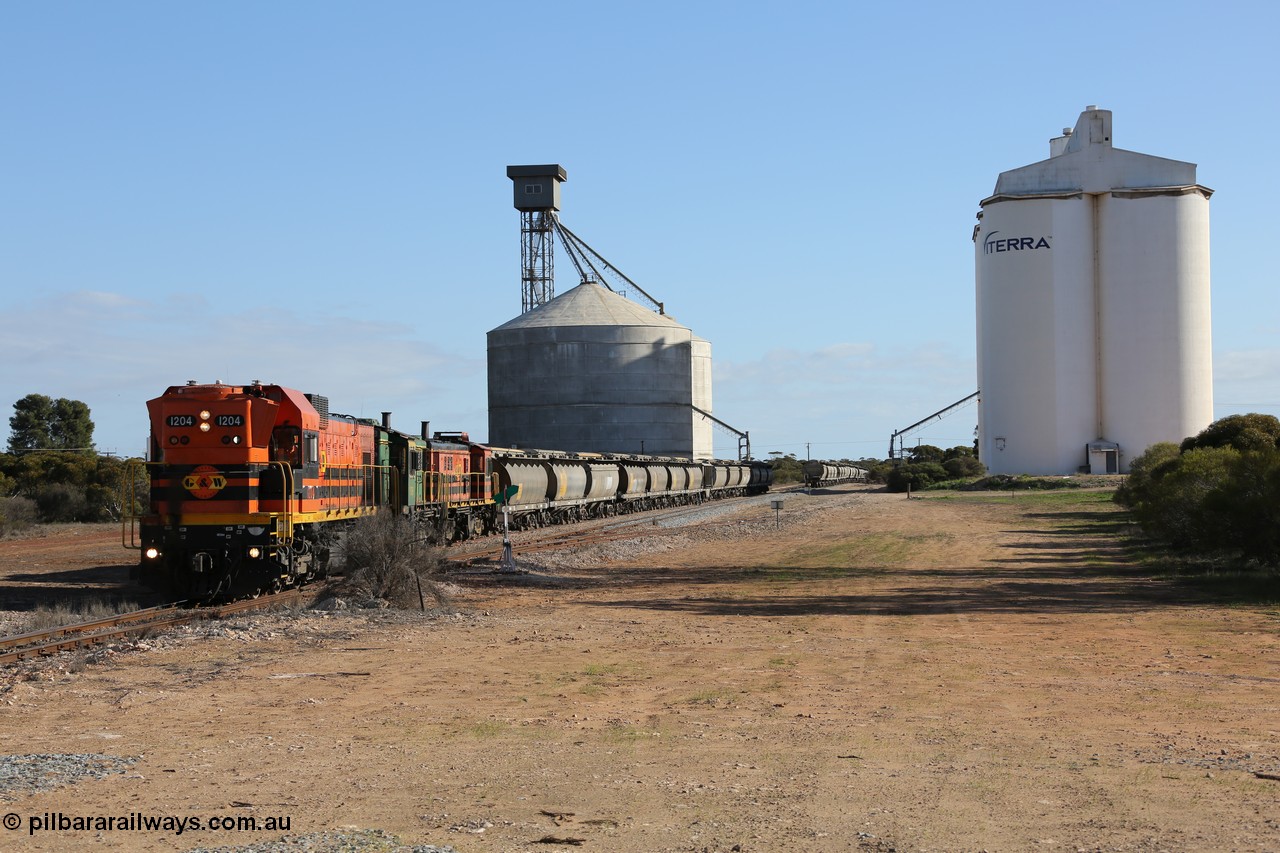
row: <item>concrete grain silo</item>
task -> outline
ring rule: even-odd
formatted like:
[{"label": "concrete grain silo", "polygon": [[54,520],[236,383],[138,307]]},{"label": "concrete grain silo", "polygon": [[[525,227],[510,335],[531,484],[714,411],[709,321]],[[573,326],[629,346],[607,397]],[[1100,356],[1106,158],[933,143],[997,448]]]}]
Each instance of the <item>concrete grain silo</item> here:
[{"label": "concrete grain silo", "polygon": [[712,455],[711,422],[694,410],[711,411],[711,344],[666,315],[657,314],[593,282],[586,282],[488,332],[489,442],[494,445],[557,450],[681,456],[708,460]]},{"label": "concrete grain silo", "polygon": [[980,457],[992,473],[1061,474],[1127,472],[1129,461],[1158,441],[1178,442],[1212,422],[1212,394],[1208,200],[1212,191],[1196,183],[1196,165],[1118,149],[1112,146],[1112,113],[1090,106],[1074,127],[1050,142],[1050,159],[1000,174],[993,195],[983,201],[974,234],[976,265]]}]

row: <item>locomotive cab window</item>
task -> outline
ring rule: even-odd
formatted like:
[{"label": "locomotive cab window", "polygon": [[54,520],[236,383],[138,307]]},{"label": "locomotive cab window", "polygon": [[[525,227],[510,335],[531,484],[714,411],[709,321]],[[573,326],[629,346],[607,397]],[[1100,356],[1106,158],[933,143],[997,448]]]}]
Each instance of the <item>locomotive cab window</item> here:
[{"label": "locomotive cab window", "polygon": [[273,430],[271,444],[272,460],[288,463],[292,467],[301,467],[301,453],[300,434],[298,429],[294,427],[278,427]]}]

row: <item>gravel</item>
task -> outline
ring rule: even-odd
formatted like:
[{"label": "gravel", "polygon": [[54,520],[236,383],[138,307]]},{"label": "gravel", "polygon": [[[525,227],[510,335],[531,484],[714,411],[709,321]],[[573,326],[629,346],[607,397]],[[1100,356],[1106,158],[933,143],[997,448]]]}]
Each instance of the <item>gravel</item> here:
[{"label": "gravel", "polygon": [[[88,778],[101,779],[113,774],[125,772],[138,761],[138,757],[124,757],[93,753],[75,754],[34,754],[0,755],[0,801],[11,802],[25,796],[71,785]],[[367,830],[320,832],[237,846],[203,847],[194,848],[188,853],[458,853],[451,846],[405,845],[395,836],[375,829]]]},{"label": "gravel", "polygon": [[314,833],[297,836],[287,836],[279,840],[237,846],[205,847],[194,848],[187,853],[458,853],[451,846],[421,845],[404,845],[396,836],[388,834],[381,830],[357,830]]},{"label": "gravel", "polygon": [[[140,759],[136,757],[123,757],[92,753],[76,754],[34,754],[0,755],[0,801],[15,801],[21,797],[70,785],[87,778],[100,779],[116,773],[123,773]],[[194,848],[188,853],[458,853],[452,846],[404,845],[397,837],[376,829],[369,830],[320,832],[237,846],[203,847]]]},{"label": "gravel", "polygon": [[91,753],[81,754],[46,754],[0,755],[0,800],[12,801],[24,796],[73,784],[85,778],[101,779],[116,773],[123,773],[139,759],[135,757],[122,757]]}]

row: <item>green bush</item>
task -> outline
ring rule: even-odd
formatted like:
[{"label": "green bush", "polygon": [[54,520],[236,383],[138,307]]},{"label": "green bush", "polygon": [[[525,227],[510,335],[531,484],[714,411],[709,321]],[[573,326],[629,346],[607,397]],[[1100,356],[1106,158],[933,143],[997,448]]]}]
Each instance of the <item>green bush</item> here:
[{"label": "green bush", "polygon": [[1247,560],[1268,564],[1280,564],[1280,452],[1273,447],[1241,453],[1231,465],[1224,481],[1205,496],[1202,511],[1205,517],[1204,541],[1207,547],[1216,550],[1237,551]]},{"label": "green bush", "polygon": [[1252,413],[1229,416],[1216,421],[1196,436],[1184,439],[1179,449],[1184,453],[1197,448],[1231,447],[1239,451],[1264,450],[1274,448],[1280,443],[1280,420],[1271,415]]},{"label": "green bush", "polygon": [[5,494],[14,494],[33,499],[38,504],[42,521],[76,521],[91,522],[120,519],[122,510],[121,491],[126,462],[114,457],[74,451],[38,450],[17,454],[0,454],[0,486]]},{"label": "green bush", "polygon": [[887,487],[889,492],[904,492],[908,490],[921,490],[932,484],[948,479],[948,474],[943,465],[937,462],[916,462],[901,465],[892,469],[889,473],[887,479]]},{"label": "green bush", "polygon": [[773,482],[778,485],[801,482],[803,478],[802,471],[802,462],[792,454],[783,455],[779,452],[774,452],[769,455],[773,456],[769,463],[773,471]]},{"label": "green bush", "polygon": [[1134,517],[1147,532],[1176,546],[1196,550],[1215,547],[1218,537],[1214,525],[1217,520],[1206,510],[1205,501],[1209,494],[1222,487],[1228,479],[1233,465],[1239,458],[1239,452],[1229,447],[1195,448],[1179,455],[1178,459],[1157,468],[1158,480],[1146,499],[1133,507]]},{"label": "green bush", "polygon": [[1178,446],[1168,442],[1153,444],[1146,451],[1131,462],[1128,478],[1117,490],[1114,497],[1115,502],[1132,509],[1150,500],[1153,494],[1160,476],[1178,460],[1180,452]]},{"label": "green bush", "polygon": [[953,479],[961,479],[979,476],[986,472],[986,466],[971,454],[967,456],[955,456],[946,460],[942,464],[949,477]]},{"label": "green bush", "polygon": [[1280,434],[1280,422],[1271,416],[1241,415],[1222,419],[1178,447],[1168,443],[1154,445],[1132,461],[1128,481],[1116,492],[1115,501],[1131,510],[1134,518],[1147,535],[1191,554],[1230,556],[1254,565],[1280,565],[1280,451],[1274,442]]},{"label": "green bush", "polygon": [[1022,475],[993,475],[969,483],[964,489],[975,491],[1042,491],[1078,488],[1083,484],[1069,477],[1042,477]]},{"label": "green bush", "polygon": [[917,445],[906,450],[907,455],[909,456],[912,463],[927,463],[931,462],[942,463],[947,457],[947,452],[937,446],[929,445]]},{"label": "green bush", "polygon": [[22,531],[34,525],[38,519],[38,512],[35,502],[28,498],[15,496],[0,498],[0,534],[8,534]]},{"label": "green bush", "polygon": [[96,521],[95,515],[86,498],[83,490],[64,483],[55,483],[43,486],[36,490],[34,497],[41,521],[47,523]]}]

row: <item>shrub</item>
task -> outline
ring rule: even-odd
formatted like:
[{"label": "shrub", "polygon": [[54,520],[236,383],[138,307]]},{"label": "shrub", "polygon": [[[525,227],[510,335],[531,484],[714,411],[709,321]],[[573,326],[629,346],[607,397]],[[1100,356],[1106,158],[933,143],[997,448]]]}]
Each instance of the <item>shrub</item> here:
[{"label": "shrub", "polygon": [[1197,448],[1230,447],[1242,452],[1275,448],[1280,442],[1280,420],[1271,415],[1251,413],[1229,416],[1216,421],[1196,436],[1185,439],[1179,449],[1184,453]]},{"label": "shrub", "polygon": [[64,483],[52,483],[38,488],[35,492],[34,499],[39,512],[40,520],[47,523],[95,520],[91,505],[86,499],[83,489]]},{"label": "shrub", "polygon": [[802,471],[802,463],[793,455],[775,455],[771,453],[774,457],[769,463],[773,471],[773,482],[778,485],[801,482],[803,478]]},{"label": "shrub", "polygon": [[1080,488],[1082,484],[1073,478],[1061,476],[1049,477],[1001,474],[988,476],[968,484],[964,489],[971,491],[1039,491]]},{"label": "shrub", "polygon": [[907,448],[906,452],[913,463],[927,463],[931,462],[940,463],[946,458],[946,451],[936,446],[930,445],[918,445],[914,447]]},{"label": "shrub", "polygon": [[1230,466],[1225,479],[1204,497],[1202,508],[1204,516],[1204,542],[1206,547],[1237,552],[1247,559],[1271,565],[1280,564],[1280,452],[1273,448],[1241,453]]},{"label": "shrub", "polygon": [[425,608],[427,599],[438,605],[446,604],[446,597],[438,581],[443,565],[443,554],[441,549],[426,545],[424,533],[406,518],[389,513],[380,513],[356,521],[344,538],[340,551],[339,565],[345,576],[337,591],[364,600],[382,599],[397,608]]},{"label": "shrub", "polygon": [[946,460],[942,464],[948,476],[952,479],[960,479],[983,475],[986,471],[986,467],[976,457],[969,456],[956,456]]},{"label": "shrub", "polygon": [[923,489],[933,483],[946,480],[948,476],[946,469],[940,464],[936,462],[924,462],[922,463],[910,463],[896,467],[889,472],[887,479],[887,487],[889,492],[904,492],[909,488],[913,490]]},{"label": "shrub", "polygon": [[7,534],[24,530],[34,525],[37,520],[37,507],[33,500],[23,497],[0,498],[0,534]]},{"label": "shrub", "polygon": [[1162,442],[1150,446],[1130,463],[1130,472],[1127,479],[1117,490],[1114,496],[1115,502],[1132,509],[1150,500],[1154,493],[1159,477],[1170,469],[1179,457],[1179,447],[1169,442]]},{"label": "shrub", "polygon": [[891,460],[880,460],[869,458],[863,458],[854,463],[867,471],[867,482],[880,484],[887,483],[890,474],[895,466]]},{"label": "shrub", "polygon": [[0,454],[0,493],[34,498],[39,505],[41,521],[79,521],[90,522],[119,519],[122,513],[121,490],[126,461],[112,457],[80,452],[42,450],[18,455]]},{"label": "shrub", "polygon": [[1148,535],[1191,553],[1244,560],[1255,565],[1280,565],[1280,452],[1274,443],[1280,432],[1280,421],[1269,415],[1239,415],[1221,419],[1194,437],[1184,440],[1180,447],[1167,443],[1153,445],[1131,463],[1128,481],[1116,492],[1115,501],[1130,508],[1136,521]]},{"label": "shrub", "polygon": [[1225,484],[1240,453],[1229,447],[1194,448],[1156,469],[1157,478],[1147,497],[1133,508],[1134,517],[1147,532],[1174,545],[1199,550],[1215,547],[1219,531],[1214,527],[1219,521],[1206,512],[1205,500],[1211,493]]}]

